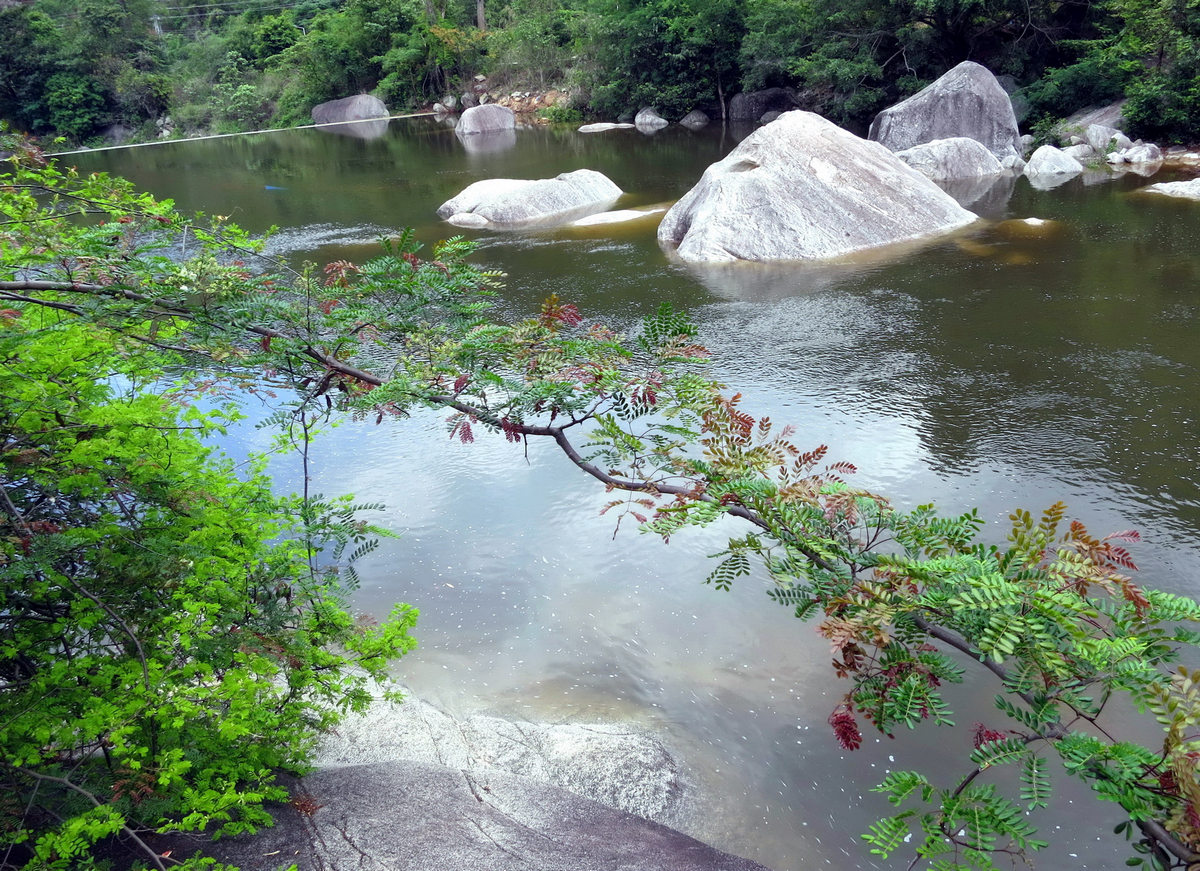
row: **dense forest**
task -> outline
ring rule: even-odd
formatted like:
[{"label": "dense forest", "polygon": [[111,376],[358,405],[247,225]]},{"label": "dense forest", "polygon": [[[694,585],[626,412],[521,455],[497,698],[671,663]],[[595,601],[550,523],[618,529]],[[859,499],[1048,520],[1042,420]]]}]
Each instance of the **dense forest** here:
[{"label": "dense forest", "polygon": [[1164,141],[1192,142],[1200,125],[1200,3],[1193,0],[742,0],[2,0],[0,9],[0,115],[12,128],[42,137],[97,144],[118,125],[137,139],[167,134],[181,136],[307,123],[312,106],[330,99],[370,91],[395,111],[417,108],[461,91],[479,74],[502,90],[559,87],[572,94],[572,106],[553,109],[557,118],[612,117],[653,104],[670,120],[698,107],[718,116],[726,99],[739,91],[778,86],[795,87],[803,104],[852,129],[864,128],[875,112],[927,84],[962,59],[986,64],[1011,88],[1024,127],[1039,134],[1078,108],[1127,96],[1130,132]]}]

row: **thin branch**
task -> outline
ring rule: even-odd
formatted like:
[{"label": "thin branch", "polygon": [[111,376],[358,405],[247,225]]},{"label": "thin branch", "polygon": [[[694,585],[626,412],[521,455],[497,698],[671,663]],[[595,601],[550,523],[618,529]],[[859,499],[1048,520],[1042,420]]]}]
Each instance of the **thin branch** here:
[{"label": "thin branch", "polygon": [[1200,862],[1200,853],[1192,850],[1182,843],[1157,820],[1141,820],[1136,822],[1142,832],[1151,840],[1162,846],[1165,850],[1178,859],[1189,866]]},{"label": "thin branch", "polygon": [[[39,781],[56,783],[80,794],[89,800],[97,808],[106,807],[104,803],[100,802],[94,794],[67,779],[39,773],[23,767],[8,766],[13,770]],[[132,839],[160,871],[167,871],[167,867],[162,861],[160,856],[133,830],[126,824],[122,822],[121,830]]]}]

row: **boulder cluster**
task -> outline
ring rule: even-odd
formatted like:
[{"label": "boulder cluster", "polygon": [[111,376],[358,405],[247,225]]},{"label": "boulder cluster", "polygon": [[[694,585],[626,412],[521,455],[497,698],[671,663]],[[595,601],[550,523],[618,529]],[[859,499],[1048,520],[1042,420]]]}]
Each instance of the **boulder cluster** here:
[{"label": "boulder cluster", "polygon": [[[1087,117],[1066,149],[1045,145],[1030,153],[1034,137],[1021,135],[1012,99],[995,75],[977,63],[965,61],[911,97],[878,113],[865,140],[805,109],[806,95],[784,87],[735,95],[727,106],[730,121],[760,124],[727,157],[709,167],[694,188],[667,210],[658,228],[658,240],[672,255],[694,263],[827,260],[896,244],[932,238],[971,224],[978,216],[967,207],[986,213],[1011,194],[1016,175],[1023,173],[1035,188],[1054,188],[1097,163],[1148,174],[1160,166],[1165,156],[1156,145],[1130,140],[1117,127],[1119,112]],[[646,217],[647,211],[606,212],[622,194],[618,186],[598,173],[579,172],[541,180],[492,180],[476,183],[438,210],[441,217],[460,227],[504,229],[570,224],[593,226]],[[651,136],[670,124],[655,107],[648,106],[613,123],[586,123],[578,132],[596,134],[632,129]],[[486,124],[512,125],[512,113],[495,104],[466,110],[457,124],[460,138],[486,131],[482,111],[491,110]],[[709,124],[709,116],[697,109],[678,122],[693,131]]]}]

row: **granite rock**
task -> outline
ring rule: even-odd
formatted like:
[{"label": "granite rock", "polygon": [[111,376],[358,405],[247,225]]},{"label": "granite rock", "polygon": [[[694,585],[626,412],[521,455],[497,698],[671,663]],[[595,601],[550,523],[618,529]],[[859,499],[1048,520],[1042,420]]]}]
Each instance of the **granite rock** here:
[{"label": "granite rock", "polygon": [[871,123],[868,139],[881,143],[893,151],[899,151],[939,139],[966,137],[980,142],[999,159],[1022,152],[1019,130],[1010,98],[992,73],[977,63],[965,60],[913,96],[880,112]]},{"label": "granite rock", "polygon": [[727,157],[707,169],[699,183],[670,209],[659,226],[658,239],[685,260],[698,262],[798,260],[823,259],[939,234],[972,223],[976,218],[930,181],[882,146],[862,139],[811,112],[793,111],[746,137]]}]

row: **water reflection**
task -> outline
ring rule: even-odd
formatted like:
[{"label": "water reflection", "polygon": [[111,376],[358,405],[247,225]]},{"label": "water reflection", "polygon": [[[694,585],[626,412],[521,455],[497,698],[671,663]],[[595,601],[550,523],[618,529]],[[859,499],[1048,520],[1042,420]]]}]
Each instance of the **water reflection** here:
[{"label": "water reflection", "polygon": [[323,125],[317,128],[324,133],[366,140],[378,139],[386,134],[389,126],[389,119],[385,118],[372,119],[345,123]]},{"label": "water reflection", "polygon": [[467,154],[472,155],[490,154],[507,150],[516,146],[517,142],[517,132],[513,129],[508,129],[464,135],[456,135]]},{"label": "water reflection", "polygon": [[[478,233],[480,265],[509,273],[500,314],[524,317],[552,292],[577,304],[587,318],[629,327],[664,301],[692,311],[714,356],[717,376],[744,393],[746,408],[799,426],[797,439],[859,465],[859,482],[907,506],[934,500],[949,512],[979,507],[993,540],[1004,539],[1006,514],[1018,505],[1036,510],[1062,497],[1095,532],[1139,527],[1147,538],[1136,554],[1145,583],[1195,595],[1200,574],[1200,341],[1200,204],[1131,195],[1148,181],[1099,169],[1045,192],[1018,178],[982,223],[902,256],[851,265],[700,271],[673,261],[658,249],[651,220],[612,226],[602,232]],[[451,443],[438,415],[375,426],[349,422],[317,447],[314,484],[389,505],[381,522],[403,535],[370,557],[355,604],[378,614],[400,599],[421,607],[420,648],[400,666],[410,686],[454,712],[488,709],[537,720],[619,718],[663,733],[682,756],[698,802],[682,825],[694,835],[780,870],[874,867],[857,836],[890,808],[867,789],[893,768],[922,768],[952,783],[971,738],[961,731],[924,729],[847,754],[838,751],[824,721],[846,687],[829,674],[827,645],[761,593],[762,578],[748,578],[727,595],[700,584],[733,523],[659,542],[597,513],[606,496],[546,445],[532,444],[528,455],[501,440]],[[650,138],[628,131],[591,137],[560,128],[517,131],[516,146],[478,160],[465,153],[453,133],[430,122],[392,123],[385,138],[368,141],[323,136],[311,131],[72,157],[83,169],[116,171],[188,208],[234,216],[252,229],[288,227],[276,244],[296,258],[369,257],[375,233],[411,224],[426,243],[451,232],[433,214],[440,203],[482,177],[537,178],[586,167],[602,171],[629,193],[622,206],[642,207],[678,199],[737,139],[714,125],[694,134],[675,125]],[[1113,868],[1129,854],[1110,834],[1115,812],[1060,776],[1061,797],[1039,820],[1055,846],[1037,862],[1046,869]],[[950,696],[960,724],[995,721],[989,702],[997,688],[982,676]],[[284,484],[300,482],[293,462],[275,468]],[[265,447],[267,434],[247,429],[238,438]]]},{"label": "water reflection", "polygon": [[995,218],[1003,215],[1015,188],[1017,177],[1016,173],[1005,173],[977,178],[936,181],[937,185],[952,197],[962,206],[985,218]]}]

